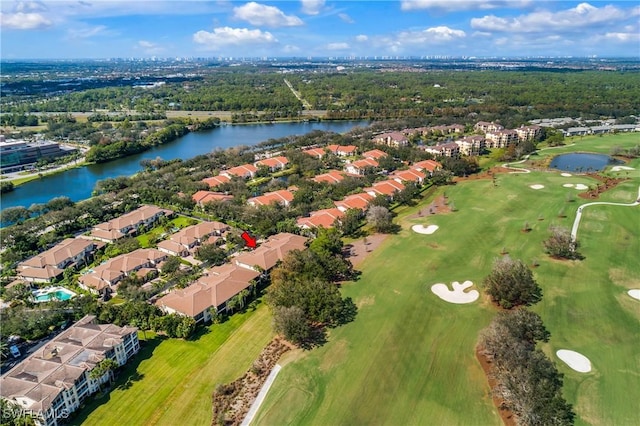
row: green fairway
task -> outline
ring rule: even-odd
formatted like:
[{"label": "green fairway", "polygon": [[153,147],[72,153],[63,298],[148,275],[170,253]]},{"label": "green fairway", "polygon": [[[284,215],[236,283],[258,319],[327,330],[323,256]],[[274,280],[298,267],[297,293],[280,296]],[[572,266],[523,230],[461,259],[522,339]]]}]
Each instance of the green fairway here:
[{"label": "green fairway", "polygon": [[[491,180],[466,181],[443,189],[458,211],[449,214],[415,217],[416,208],[404,212],[398,219],[404,230],[390,238],[361,265],[362,279],[343,286],[344,295],[353,297],[360,310],[355,322],[331,331],[327,345],[301,355],[284,366],[253,424],[275,425],[294,424],[326,425],[331,424],[443,424],[501,424],[488,394],[488,384],[473,353],[479,331],[486,326],[496,311],[484,297],[471,305],[453,305],[442,301],[430,292],[431,284],[470,280],[479,285],[503,250],[528,264],[539,263],[533,272],[544,291],[543,301],[533,309],[540,314],[553,337],[543,348],[565,376],[564,396],[574,405],[578,424],[640,424],[640,414],[635,406],[640,397],[639,351],[640,303],[625,294],[629,288],[640,288],[640,207],[598,206],[586,207],[578,233],[583,261],[556,261],[545,255],[542,242],[549,236],[549,226],[558,225],[571,229],[578,206],[594,201],[577,197],[578,190],[561,186],[566,183],[596,184],[594,179],[583,176],[562,177],[559,172],[533,172],[529,174],[500,174],[495,187]],[[625,175],[631,179],[602,195],[598,201],[632,203],[638,195],[640,160],[627,164],[636,169]],[[593,371],[586,374],[574,372],[554,355],[557,349],[574,349],[591,359]],[[419,235],[410,230],[411,224],[436,225],[440,227],[433,235]],[[525,221],[532,230],[523,232]],[[530,185],[543,185],[541,189],[532,189]]]},{"label": "green fairway", "polygon": [[120,373],[113,390],[105,397],[87,399],[86,406],[72,420],[71,424],[94,425],[210,425],[212,420],[211,396],[217,384],[229,382],[244,374],[272,337],[270,314],[266,306],[260,305],[256,311],[235,315],[225,323],[201,328],[202,333],[192,340],[186,341],[179,339],[163,339],[148,333],[149,340],[142,343],[141,351]]}]

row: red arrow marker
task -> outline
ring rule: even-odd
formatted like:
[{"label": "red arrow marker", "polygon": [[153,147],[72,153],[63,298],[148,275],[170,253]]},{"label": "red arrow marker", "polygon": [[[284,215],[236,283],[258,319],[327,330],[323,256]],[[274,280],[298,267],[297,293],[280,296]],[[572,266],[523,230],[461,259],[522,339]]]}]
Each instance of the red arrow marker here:
[{"label": "red arrow marker", "polygon": [[257,245],[256,239],[251,236],[247,231],[244,231],[241,235],[241,236],[245,241],[248,247],[251,248],[255,248]]}]

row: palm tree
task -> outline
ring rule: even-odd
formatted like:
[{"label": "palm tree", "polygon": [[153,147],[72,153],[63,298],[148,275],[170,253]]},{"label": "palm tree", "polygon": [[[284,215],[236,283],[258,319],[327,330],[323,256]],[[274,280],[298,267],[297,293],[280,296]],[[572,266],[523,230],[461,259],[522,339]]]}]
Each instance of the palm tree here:
[{"label": "palm tree", "polygon": [[[118,366],[117,362],[110,358],[106,358],[101,361],[90,371],[89,376],[90,379],[98,381],[106,374],[108,374],[109,382],[111,383],[113,379],[113,372]],[[102,391],[102,382],[99,382],[99,387]]]}]

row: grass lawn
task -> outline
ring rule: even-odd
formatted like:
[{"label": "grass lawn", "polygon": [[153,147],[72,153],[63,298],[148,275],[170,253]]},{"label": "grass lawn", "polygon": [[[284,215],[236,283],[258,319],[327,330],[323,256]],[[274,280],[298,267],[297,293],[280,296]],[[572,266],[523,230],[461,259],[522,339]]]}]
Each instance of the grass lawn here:
[{"label": "grass lawn", "polygon": [[[147,232],[143,234],[136,237],[138,240],[142,248],[148,248],[153,245],[149,242],[153,239],[156,239],[167,232],[165,229],[165,225],[158,225]],[[177,216],[169,222],[169,226],[173,228],[177,228],[181,229],[189,225],[193,220],[191,218],[183,216]]]},{"label": "grass lawn", "polygon": [[269,309],[262,303],[255,311],[235,315],[225,323],[199,329],[203,332],[191,340],[168,339],[155,336],[151,333],[147,333],[148,340],[142,344],[141,352],[126,365],[119,375],[113,390],[105,396],[88,399],[84,408],[70,422],[75,425],[114,425],[118,424],[139,425],[210,425],[212,420],[211,396],[217,384],[229,382],[242,375],[250,366],[273,336]]},{"label": "grass lawn", "polygon": [[[562,177],[558,172],[533,172],[529,174],[500,174],[495,188],[490,180],[467,181],[442,189],[459,210],[454,213],[411,218],[420,207],[404,210],[397,219],[404,230],[388,239],[361,264],[362,275],[359,281],[342,286],[344,295],[352,297],[360,309],[355,322],[331,331],[328,344],[318,349],[289,356],[253,424],[269,425],[300,424],[320,425],[332,424],[422,424],[471,425],[502,424],[488,396],[488,384],[473,353],[479,331],[486,326],[496,312],[483,295],[478,302],[468,305],[452,305],[440,300],[429,291],[433,283],[470,280],[479,285],[503,250],[531,265],[535,259],[539,264],[533,271],[544,292],[543,302],[532,308],[541,315],[552,336],[543,348],[565,376],[564,395],[577,411],[577,424],[640,424],[640,413],[635,404],[640,398],[639,352],[640,304],[625,294],[628,288],[640,288],[640,207],[598,206],[586,207],[578,234],[584,261],[556,262],[544,254],[542,242],[548,237],[550,224],[571,228],[577,207],[590,201],[578,197],[575,189],[562,187],[564,183],[595,184],[593,179],[582,176]],[[632,179],[603,194],[598,201],[633,202],[638,195],[640,160],[627,164],[637,169],[626,176]],[[592,359],[593,372],[585,374],[574,372],[554,355],[557,349],[574,349]],[[411,224],[438,225],[440,229],[430,236],[411,232]],[[525,221],[533,229],[523,233]],[[540,190],[531,189],[533,184],[544,185]]]}]

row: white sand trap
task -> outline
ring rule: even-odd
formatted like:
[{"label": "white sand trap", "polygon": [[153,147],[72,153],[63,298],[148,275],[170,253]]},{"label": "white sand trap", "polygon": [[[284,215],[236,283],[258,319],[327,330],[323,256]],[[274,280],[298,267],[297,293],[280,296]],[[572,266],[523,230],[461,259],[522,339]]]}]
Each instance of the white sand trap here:
[{"label": "white sand trap", "polygon": [[577,352],[565,349],[556,351],[556,355],[571,368],[576,371],[583,373],[591,372],[591,363],[589,359],[583,355]]},{"label": "white sand trap", "polygon": [[436,225],[430,225],[426,227],[422,225],[414,225],[413,227],[412,225],[412,230],[417,233],[424,234],[433,234],[439,227]]},{"label": "white sand trap", "polygon": [[432,292],[442,299],[450,303],[459,304],[465,304],[475,302],[479,297],[479,292],[476,290],[472,290],[468,292],[463,291],[474,284],[470,281],[465,281],[461,284],[455,280],[452,284],[453,290],[450,290],[446,284],[440,283],[434,284],[431,288]]},{"label": "white sand trap", "polygon": [[628,295],[633,298],[639,300],[640,300],[640,289],[632,289],[628,291]]},{"label": "white sand trap", "polygon": [[561,176],[566,177],[570,177],[573,175],[569,173],[561,173]]},{"label": "white sand trap", "polygon": [[530,185],[530,189],[531,188],[535,190],[543,189],[544,187],[544,185],[538,184],[533,184],[535,185]]},{"label": "white sand trap", "polygon": [[611,170],[615,172],[619,171],[630,170],[635,170],[634,168],[626,166],[613,166]]},{"label": "white sand trap", "polygon": [[570,188],[574,188],[578,190],[585,190],[589,188],[588,186],[580,183],[581,184],[576,184],[566,183],[568,184],[563,184],[563,187]]}]

